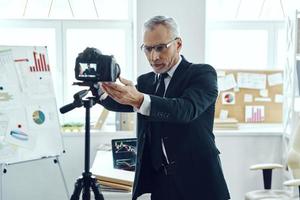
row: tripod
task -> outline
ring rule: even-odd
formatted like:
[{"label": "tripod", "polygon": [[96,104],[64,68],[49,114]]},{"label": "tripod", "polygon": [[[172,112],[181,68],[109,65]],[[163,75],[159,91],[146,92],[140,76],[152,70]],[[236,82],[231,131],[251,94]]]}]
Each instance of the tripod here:
[{"label": "tripod", "polygon": [[85,121],[85,162],[84,160],[85,165],[84,172],[83,172],[81,177],[77,179],[73,193],[70,200],[79,200],[80,198],[81,190],[82,192],[82,200],[90,200],[90,188],[91,188],[94,194],[95,200],[104,200],[104,198],[100,191],[100,184],[96,182],[98,181],[96,179],[89,170],[90,168],[90,163],[89,165],[90,159],[90,109],[96,102],[96,98],[94,97],[89,97],[85,100],[81,99],[90,91],[88,90],[82,90],[74,95],[74,102],[70,104],[63,106],[60,110],[61,114],[69,111],[77,107],[81,107],[82,105],[84,106],[86,110]]}]

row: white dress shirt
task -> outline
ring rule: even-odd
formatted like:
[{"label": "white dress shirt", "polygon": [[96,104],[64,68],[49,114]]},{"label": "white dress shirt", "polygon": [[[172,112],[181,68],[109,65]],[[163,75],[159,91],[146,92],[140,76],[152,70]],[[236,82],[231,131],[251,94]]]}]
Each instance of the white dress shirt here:
[{"label": "white dress shirt", "polygon": [[[142,104],[140,108],[140,109],[135,110],[139,113],[143,115],[149,116],[150,115],[151,103],[151,99],[149,95],[147,94],[142,94],[144,95],[144,99]],[[182,59],[180,55],[179,60],[167,73],[169,75],[164,79],[165,85],[165,89],[163,97],[164,97],[167,90],[168,86],[175,71],[179,65]],[[161,139],[162,145],[162,147],[163,153],[166,159],[167,163],[169,163],[168,157],[167,154],[164,143],[163,139]],[[158,85],[156,89],[157,91],[158,87]]]}]

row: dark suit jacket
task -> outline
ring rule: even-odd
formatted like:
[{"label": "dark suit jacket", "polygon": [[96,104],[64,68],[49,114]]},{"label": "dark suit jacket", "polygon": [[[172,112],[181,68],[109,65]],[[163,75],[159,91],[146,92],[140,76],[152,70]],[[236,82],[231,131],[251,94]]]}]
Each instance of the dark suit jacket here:
[{"label": "dark suit jacket", "polygon": [[[137,81],[137,89],[141,92],[150,95],[151,103],[150,116],[145,116],[138,113],[137,118],[137,129],[138,147],[135,179],[133,190],[133,200],[144,193],[151,193],[153,187],[152,180],[153,169],[151,165],[151,161],[149,145],[145,145],[147,136],[150,131],[151,122],[158,121],[162,123],[160,134],[163,139],[169,160],[175,161],[175,179],[180,191],[187,200],[201,199],[210,200],[222,200],[229,199],[229,195],[226,183],[224,179],[218,156],[219,152],[215,145],[214,136],[212,131],[215,107],[215,102],[218,94],[217,85],[217,78],[215,70],[211,66],[204,64],[191,64],[183,58],[181,62],[173,75],[166,92],[164,98],[153,95],[155,88],[155,73],[151,72],[140,76]],[[109,110],[124,112],[133,111],[132,106],[125,106],[114,102],[111,98],[107,98],[100,103]]]}]

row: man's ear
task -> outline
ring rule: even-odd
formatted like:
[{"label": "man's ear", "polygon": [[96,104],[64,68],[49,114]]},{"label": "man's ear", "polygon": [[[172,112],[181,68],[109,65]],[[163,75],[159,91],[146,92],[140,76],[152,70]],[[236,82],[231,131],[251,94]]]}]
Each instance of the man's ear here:
[{"label": "man's ear", "polygon": [[177,50],[179,53],[182,47],[182,42],[181,38],[179,38],[176,40]]}]

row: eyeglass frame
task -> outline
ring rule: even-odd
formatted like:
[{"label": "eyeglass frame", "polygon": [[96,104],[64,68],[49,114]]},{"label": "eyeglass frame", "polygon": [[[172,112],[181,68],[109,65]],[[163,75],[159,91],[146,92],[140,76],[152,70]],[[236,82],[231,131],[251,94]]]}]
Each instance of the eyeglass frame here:
[{"label": "eyeglass frame", "polygon": [[[144,44],[143,43],[140,47],[140,49],[146,53],[151,53],[153,49],[155,49],[153,50],[157,53],[160,53],[169,48],[173,42],[177,40],[178,39],[180,38],[178,37],[175,38],[168,42],[163,44],[159,44],[152,46],[147,46]],[[162,50],[158,50],[157,48],[159,47],[163,47]],[[147,50],[145,47],[149,48],[151,50]]]}]

